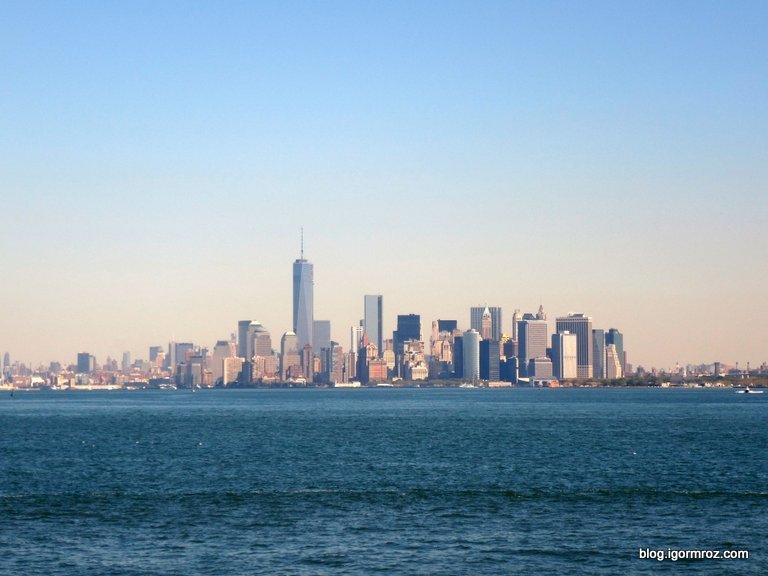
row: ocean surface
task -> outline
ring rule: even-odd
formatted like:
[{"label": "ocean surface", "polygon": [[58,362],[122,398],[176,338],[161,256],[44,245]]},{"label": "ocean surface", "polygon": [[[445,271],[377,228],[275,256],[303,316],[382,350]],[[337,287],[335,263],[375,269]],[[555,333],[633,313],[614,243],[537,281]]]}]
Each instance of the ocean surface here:
[{"label": "ocean surface", "polygon": [[[63,392],[4,393],[0,399],[0,574],[28,575],[251,574],[623,574],[768,575],[768,394],[747,396],[726,390],[517,389],[312,389],[304,390],[242,390]],[[640,560],[639,549],[664,550],[749,550],[748,560]]]}]

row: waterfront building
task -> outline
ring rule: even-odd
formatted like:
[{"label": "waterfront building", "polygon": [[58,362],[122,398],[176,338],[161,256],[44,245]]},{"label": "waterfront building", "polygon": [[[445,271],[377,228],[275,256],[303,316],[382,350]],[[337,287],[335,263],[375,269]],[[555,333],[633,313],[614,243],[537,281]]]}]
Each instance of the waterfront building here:
[{"label": "waterfront building", "polygon": [[331,341],[327,347],[323,349],[324,363],[323,379],[328,383],[344,382],[344,357],[342,348],[336,341]]},{"label": "waterfront building", "polygon": [[454,336],[452,351],[453,365],[453,373],[456,378],[463,378],[463,336],[461,335]]},{"label": "waterfront building", "polygon": [[623,338],[623,334],[618,330],[611,327],[605,335],[605,341],[606,345],[611,344],[615,346],[617,356],[621,365],[622,375],[625,373],[625,352]]},{"label": "waterfront building", "polygon": [[302,362],[303,376],[306,382],[311,384],[314,380],[314,355],[312,347],[310,344],[305,344],[303,348],[299,347],[302,352]]},{"label": "waterfront building", "polygon": [[243,368],[244,360],[238,356],[231,356],[233,357],[224,358],[223,361],[222,384],[226,386],[237,381],[240,374]]},{"label": "waterfront building", "polygon": [[519,362],[517,357],[505,357],[500,363],[500,376],[503,381],[514,383],[518,383],[519,371]]},{"label": "waterfront building", "polygon": [[593,329],[592,332],[593,360],[593,378],[601,379],[605,379],[605,331],[602,329]]},{"label": "waterfront building", "polygon": [[397,315],[397,330],[394,331],[393,336],[394,350],[396,357],[402,355],[403,351],[403,344],[408,340],[421,340],[421,332],[420,315],[415,314]]},{"label": "waterfront building", "polygon": [[301,374],[301,356],[298,345],[298,339],[295,333],[289,331],[284,334],[281,339],[280,370],[280,377],[281,381],[286,381],[290,378],[298,378]]},{"label": "waterfront building", "polygon": [[224,363],[225,359],[236,356],[236,346],[233,342],[225,340],[218,340],[214,346],[209,364],[209,368],[211,373],[211,379],[215,385],[220,379],[225,385],[224,378]]},{"label": "waterfront building", "polygon": [[551,378],[553,375],[553,366],[550,358],[544,357],[537,357],[529,360],[526,372],[529,378]]},{"label": "waterfront building", "polygon": [[204,357],[200,354],[192,354],[186,358],[184,365],[182,385],[186,388],[199,388],[205,384],[205,364]]},{"label": "waterfront building", "polygon": [[526,314],[518,324],[518,343],[520,364],[523,369],[527,370],[530,360],[537,358],[546,357],[548,341],[548,326],[546,321],[542,319],[537,319],[532,315]]},{"label": "waterfront building", "polygon": [[122,356],[121,367],[121,371],[125,373],[130,372],[132,364],[131,359],[131,355],[130,351],[125,351]]},{"label": "waterfront building", "polygon": [[480,335],[478,331],[471,329],[464,332],[462,339],[463,365],[463,372],[462,377],[466,380],[473,381],[480,378]]},{"label": "waterfront building", "polygon": [[556,320],[556,332],[568,332],[577,336],[577,369],[578,373],[577,377],[581,379],[593,378],[593,348],[592,325],[592,318],[584,314],[579,313],[577,314],[569,314],[565,317],[558,317]]},{"label": "waterfront building", "polygon": [[578,336],[565,330],[552,335],[551,355],[553,376],[559,379],[574,379],[578,377]]},{"label": "waterfront building", "polygon": [[618,354],[615,343],[611,343],[605,345],[606,357],[605,366],[607,379],[618,379],[623,377],[623,373],[620,360]]},{"label": "waterfront building", "polygon": [[484,339],[479,342],[479,375],[480,379],[494,381],[500,380],[500,369],[499,342],[494,340]]},{"label": "waterfront building", "polygon": [[91,360],[92,356],[87,352],[77,353],[77,374],[90,374],[92,370],[92,365]]}]

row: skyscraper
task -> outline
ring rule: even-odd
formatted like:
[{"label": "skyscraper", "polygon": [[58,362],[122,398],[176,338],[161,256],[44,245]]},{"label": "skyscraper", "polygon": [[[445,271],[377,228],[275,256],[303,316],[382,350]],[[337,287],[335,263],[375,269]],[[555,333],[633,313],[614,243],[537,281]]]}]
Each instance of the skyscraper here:
[{"label": "skyscraper", "polygon": [[562,379],[574,379],[578,377],[578,340],[577,335],[566,331],[562,331],[552,335],[552,362],[553,376]]},{"label": "skyscraper", "polygon": [[383,349],[383,299],[382,295],[364,295],[364,309],[363,330],[368,336],[371,342],[375,344],[380,354]]},{"label": "skyscraper", "polygon": [[602,329],[593,329],[593,377],[596,378],[601,379],[605,378],[605,331]]},{"label": "skyscraper", "polygon": [[301,375],[301,355],[298,346],[298,340],[296,336],[293,332],[286,332],[281,339],[280,372],[280,377],[282,381],[286,381],[289,377],[296,378]]},{"label": "skyscraper", "polygon": [[471,307],[470,312],[470,328],[482,335],[483,321],[483,315],[489,312],[491,320],[491,339],[495,340],[500,342],[502,337],[502,307],[493,307],[483,306],[481,307]]},{"label": "skyscraper", "polygon": [[77,353],[77,372],[81,374],[89,374],[91,371],[91,362],[90,360],[91,356],[88,352]]},{"label": "skyscraper", "polygon": [[484,380],[497,381],[500,379],[500,367],[499,344],[496,340],[484,339],[479,342],[479,370],[480,378]]},{"label": "skyscraper", "polygon": [[243,320],[238,322],[238,332],[237,355],[250,363],[255,353],[254,344],[254,340],[258,333],[265,331],[265,329],[260,322],[253,320]]},{"label": "skyscraper", "polygon": [[490,340],[492,337],[492,320],[490,312],[487,305],[481,317],[481,326],[480,333],[483,340]]},{"label": "skyscraper", "polygon": [[161,346],[150,346],[149,349],[149,361],[152,363],[156,362],[157,358],[159,354],[163,353],[163,347]]},{"label": "skyscraper", "polygon": [[471,381],[477,380],[480,376],[480,334],[476,330],[472,329],[463,333],[463,379]]},{"label": "skyscraper", "polygon": [[513,341],[518,341],[518,324],[522,319],[522,315],[520,309],[515,309],[513,313],[512,320],[512,329],[511,336]]},{"label": "skyscraper", "polygon": [[293,331],[297,336],[299,349],[303,350],[304,346],[308,344],[314,347],[313,338],[313,322],[314,318],[313,303],[313,265],[304,258],[303,241],[303,232],[302,230],[301,257],[294,262],[293,267]]},{"label": "skyscraper", "polygon": [[593,348],[592,325],[592,318],[584,314],[570,314],[565,317],[558,317],[556,320],[556,332],[569,332],[576,335],[577,339],[577,369],[578,373],[577,377],[581,379],[593,378]]},{"label": "skyscraper", "polygon": [[614,328],[610,328],[608,332],[605,335],[605,340],[606,346],[612,343],[615,347],[616,356],[618,357],[621,367],[622,375],[623,377],[625,370],[625,352],[623,342],[623,334]]},{"label": "skyscraper", "polygon": [[313,347],[316,354],[321,355],[323,349],[329,349],[331,346],[331,320],[316,320],[312,322],[313,340]]},{"label": "skyscraper", "polygon": [[518,344],[521,369],[527,367],[531,359],[546,357],[546,352],[548,341],[547,335],[548,331],[548,326],[546,321],[529,318],[519,321],[518,328],[518,336],[519,340]]},{"label": "skyscraper", "polygon": [[421,335],[420,316],[415,314],[410,314],[406,315],[397,315],[397,330],[393,332],[394,350],[397,357],[403,353],[403,343],[408,340],[421,340]]},{"label": "skyscraper", "polygon": [[463,352],[463,336],[455,336],[454,339],[452,352],[454,372],[454,376],[458,378],[463,378],[463,372],[464,361]]},{"label": "skyscraper", "polygon": [[236,357],[236,347],[234,342],[223,340],[218,340],[215,345],[208,366],[211,372],[212,383],[215,385],[220,379],[225,385],[224,376],[225,368],[224,361],[228,358]]},{"label": "skyscraper", "polygon": [[237,356],[249,361],[252,354],[248,354],[249,328],[252,322],[251,320],[242,320],[238,322]]},{"label": "skyscraper", "polygon": [[362,325],[354,325],[350,327],[350,353],[357,354],[359,350],[364,332],[364,329]]},{"label": "skyscraper", "polygon": [[605,348],[606,352],[606,359],[605,370],[607,379],[616,379],[624,377],[619,357],[618,356],[616,345],[613,343],[607,343]]}]

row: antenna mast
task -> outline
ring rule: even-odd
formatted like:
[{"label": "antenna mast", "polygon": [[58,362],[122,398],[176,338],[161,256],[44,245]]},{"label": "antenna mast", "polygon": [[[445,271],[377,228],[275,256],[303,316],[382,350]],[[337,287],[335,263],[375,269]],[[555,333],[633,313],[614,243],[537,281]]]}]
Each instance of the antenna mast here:
[{"label": "antenna mast", "polygon": [[303,229],[303,225],[301,228],[301,260],[305,259],[304,258],[304,246]]}]

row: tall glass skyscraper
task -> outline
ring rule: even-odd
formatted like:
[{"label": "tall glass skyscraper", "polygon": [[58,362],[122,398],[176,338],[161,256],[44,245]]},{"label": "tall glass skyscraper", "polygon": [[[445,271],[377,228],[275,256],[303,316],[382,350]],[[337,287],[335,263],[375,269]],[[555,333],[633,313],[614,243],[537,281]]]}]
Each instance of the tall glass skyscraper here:
[{"label": "tall glass skyscraper", "polygon": [[383,327],[382,320],[383,314],[382,295],[364,295],[364,311],[363,330],[368,336],[370,342],[376,345],[380,355],[383,351]]},{"label": "tall glass skyscraper", "polygon": [[622,375],[624,375],[626,371],[624,356],[623,334],[617,329],[611,327],[605,335],[605,345],[613,344],[615,346],[616,354],[621,365]]},{"label": "tall glass skyscraper", "polygon": [[477,380],[480,376],[480,342],[481,338],[479,333],[476,330],[472,329],[463,333],[463,379],[471,381]]},{"label": "tall glass skyscraper", "polygon": [[578,313],[556,318],[556,328],[557,332],[569,332],[577,335],[577,364],[578,378],[585,379],[593,377],[593,351],[592,318],[584,314]]},{"label": "tall glass skyscraper", "polygon": [[303,258],[303,247],[302,250],[302,257],[294,262],[293,267],[293,332],[297,335],[299,351],[303,349],[306,344],[313,345],[313,265]]}]

